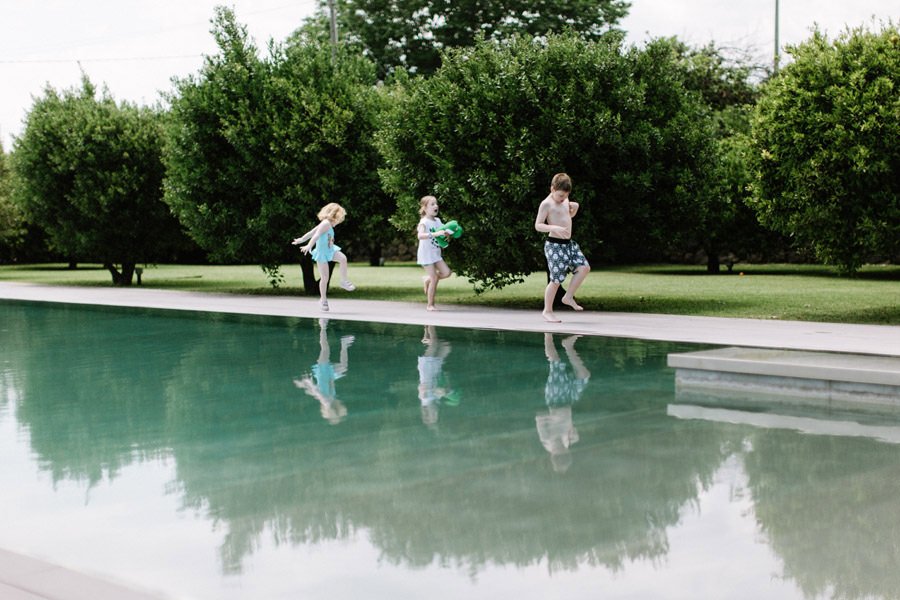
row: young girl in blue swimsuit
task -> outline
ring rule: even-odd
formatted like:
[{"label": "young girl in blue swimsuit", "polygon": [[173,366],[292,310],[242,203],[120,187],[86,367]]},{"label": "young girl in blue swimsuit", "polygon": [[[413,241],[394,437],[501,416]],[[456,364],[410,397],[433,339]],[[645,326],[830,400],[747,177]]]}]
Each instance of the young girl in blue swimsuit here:
[{"label": "young girl in blue swimsuit", "polygon": [[291,244],[298,245],[308,240],[307,244],[299,249],[305,254],[310,253],[318,266],[320,277],[320,307],[322,311],[328,311],[327,290],[330,277],[329,262],[334,261],[339,265],[341,278],[340,287],[348,291],[353,291],[357,288],[348,280],[347,267],[347,258],[339,246],[334,244],[334,227],[343,222],[346,216],[346,210],[337,203],[329,203],[320,210],[317,216],[321,221],[318,225],[302,236],[293,240]]}]

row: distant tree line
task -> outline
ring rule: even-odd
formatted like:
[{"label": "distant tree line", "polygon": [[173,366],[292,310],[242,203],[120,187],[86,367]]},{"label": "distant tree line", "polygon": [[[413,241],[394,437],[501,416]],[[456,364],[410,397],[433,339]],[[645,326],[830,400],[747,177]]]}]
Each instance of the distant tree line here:
[{"label": "distant tree line", "polygon": [[[548,2],[545,12],[528,10],[516,2],[485,3],[503,13],[470,12],[480,18],[463,19],[455,3],[422,0],[397,3],[394,9],[431,24],[412,38],[403,19],[379,18],[379,2],[341,1],[342,43],[332,49],[322,13],[262,56],[230,9],[217,7],[212,26],[218,49],[196,74],[176,81],[165,107],[146,108],[118,102],[84,76],[80,88],[58,91],[48,86],[36,100],[10,153],[0,152],[0,261],[57,259],[105,264],[115,284],[130,285],[136,264],[191,260],[261,264],[274,286],[284,281],[281,265],[300,260],[289,240],[312,227],[319,206],[337,200],[349,210],[339,238],[351,259],[380,264],[387,245],[412,236],[419,196],[435,193],[445,215],[464,223],[467,233],[446,252],[449,262],[478,288],[501,287],[543,268],[533,216],[554,172],[569,172],[581,207],[575,236],[596,264],[676,260],[705,254],[710,271],[718,271],[720,257],[773,259],[791,250],[852,273],[873,257],[895,261],[900,249],[900,149],[900,34],[891,22],[878,31],[850,29],[832,41],[816,31],[808,41],[788,49],[794,60],[776,74],[761,73],[749,59],[735,59],[713,44],[694,49],[675,39],[656,39],[639,48],[626,46],[616,25],[628,6],[622,2]],[[312,288],[312,264],[305,263],[304,284]],[[389,24],[397,30],[373,30],[376,23]]]}]

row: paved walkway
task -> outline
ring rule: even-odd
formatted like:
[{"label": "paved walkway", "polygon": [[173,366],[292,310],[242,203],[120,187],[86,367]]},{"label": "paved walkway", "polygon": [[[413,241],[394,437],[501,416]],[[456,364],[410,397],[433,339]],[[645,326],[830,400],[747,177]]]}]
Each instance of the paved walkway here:
[{"label": "paved walkway", "polygon": [[[423,303],[412,303],[360,300],[340,296],[330,300],[328,318],[403,324],[429,324],[446,327],[564,333],[712,344],[900,356],[900,326],[861,325],[790,321],[625,313],[558,311],[558,316],[564,321],[558,324],[545,323],[537,306],[534,310],[501,309],[472,306],[438,305],[440,311],[428,313]],[[170,291],[137,287],[125,288],[45,286],[34,284],[0,282],[0,299],[8,299],[115,306],[316,318],[322,316],[316,299],[307,297],[278,297]]]},{"label": "paved walkway", "polygon": [[0,549],[0,599],[5,600],[164,600],[164,596],[148,592],[135,590],[120,584],[78,572],[34,558]]},{"label": "paved walkway", "polygon": [[[404,324],[428,324],[447,327],[565,333],[736,346],[775,348],[893,356],[900,356],[900,327],[768,320],[717,318],[651,314],[559,311],[560,324],[545,323],[538,308],[532,311],[446,305],[433,314],[425,311],[424,304],[361,300],[337,296],[331,303],[328,318]],[[0,282],[0,299],[111,306],[316,318],[323,315],[315,299],[304,297],[278,297],[197,293],[140,288],[72,287]],[[0,549],[0,597],[4,600],[151,600],[160,598],[151,594],[126,589],[121,586]]]}]

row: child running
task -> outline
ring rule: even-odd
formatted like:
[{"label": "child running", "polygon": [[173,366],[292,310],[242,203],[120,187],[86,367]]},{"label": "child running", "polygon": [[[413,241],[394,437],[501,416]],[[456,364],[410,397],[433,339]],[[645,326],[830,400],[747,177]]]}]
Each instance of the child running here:
[{"label": "child running", "polygon": [[572,220],[579,208],[579,204],[568,199],[573,185],[570,178],[566,173],[558,173],[553,177],[550,188],[550,194],[540,204],[535,223],[535,230],[548,233],[544,248],[550,279],[545,291],[543,317],[547,321],[553,323],[562,322],[553,313],[553,305],[558,289],[570,271],[574,272],[568,290],[560,301],[579,312],[584,308],[577,304],[574,297],[577,290],[590,272],[590,265],[577,244],[572,238]]},{"label": "child running", "polygon": [[435,312],[435,298],[437,286],[439,281],[450,276],[451,270],[443,259],[441,249],[434,236],[442,236],[449,237],[453,234],[449,230],[444,230],[438,233],[433,233],[431,229],[440,228],[443,224],[437,215],[439,209],[437,200],[434,196],[428,195],[420,199],[420,214],[421,218],[417,226],[417,237],[419,241],[417,253],[417,262],[424,267],[427,275],[423,277],[423,289],[427,301],[426,310]]},{"label": "child running", "polygon": [[320,277],[319,285],[320,289],[320,307],[322,311],[328,311],[327,290],[330,277],[329,262],[334,261],[339,264],[341,278],[340,287],[348,291],[353,291],[357,288],[348,280],[347,267],[347,258],[339,246],[334,244],[334,227],[343,222],[346,216],[345,208],[336,203],[329,203],[320,210],[317,216],[320,221],[318,225],[302,236],[293,240],[292,245],[298,245],[308,240],[310,241],[299,249],[305,254],[310,253],[318,266]]}]

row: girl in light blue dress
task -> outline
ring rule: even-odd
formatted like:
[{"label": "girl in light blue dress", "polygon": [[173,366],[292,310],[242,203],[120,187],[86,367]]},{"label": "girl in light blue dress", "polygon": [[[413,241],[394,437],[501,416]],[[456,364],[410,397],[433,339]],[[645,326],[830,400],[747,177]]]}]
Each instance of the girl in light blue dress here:
[{"label": "girl in light blue dress", "polygon": [[327,290],[330,277],[329,262],[337,262],[340,268],[341,281],[340,285],[344,290],[353,291],[357,288],[349,281],[347,270],[347,258],[339,246],[334,244],[334,227],[344,221],[346,214],[345,209],[336,203],[329,203],[320,210],[317,216],[321,221],[318,225],[302,236],[293,240],[291,244],[298,245],[308,240],[308,243],[299,249],[305,254],[310,253],[318,266],[320,277],[320,306],[322,311],[328,311]]}]

